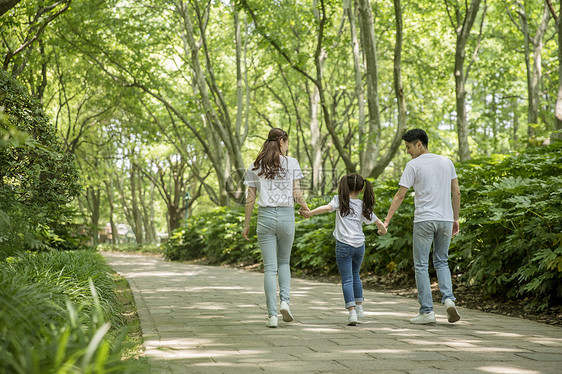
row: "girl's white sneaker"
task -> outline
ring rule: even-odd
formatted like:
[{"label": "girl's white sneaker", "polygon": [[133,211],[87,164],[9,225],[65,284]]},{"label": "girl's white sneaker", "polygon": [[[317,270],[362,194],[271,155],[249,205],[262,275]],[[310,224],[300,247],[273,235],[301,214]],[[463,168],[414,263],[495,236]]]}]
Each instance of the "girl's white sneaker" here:
[{"label": "girl's white sneaker", "polygon": [[356,310],[351,310],[349,311],[348,322],[347,326],[356,326],[357,322],[358,322]]},{"label": "girl's white sneaker", "polygon": [[364,317],[364,313],[362,305],[356,305],[355,310],[357,314],[358,319],[359,318],[363,318]]}]

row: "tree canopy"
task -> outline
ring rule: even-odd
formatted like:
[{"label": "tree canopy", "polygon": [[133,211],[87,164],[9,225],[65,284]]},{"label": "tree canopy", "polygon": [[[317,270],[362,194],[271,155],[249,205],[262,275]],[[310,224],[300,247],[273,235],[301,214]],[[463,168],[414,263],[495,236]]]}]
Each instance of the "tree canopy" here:
[{"label": "tree canopy", "polygon": [[281,127],[290,133],[290,154],[298,158],[307,175],[305,186],[311,196],[330,193],[338,176],[353,171],[380,180],[398,176],[407,160],[399,138],[406,128],[423,127],[430,136],[430,150],[460,161],[496,153],[510,154],[547,141],[553,131],[561,128],[554,114],[560,90],[559,1],[486,0],[427,2],[405,0],[223,1],[201,0],[26,1],[19,2],[0,16],[0,49],[4,71],[20,82],[37,99],[55,126],[62,153],[75,157],[82,179],[82,191],[74,204],[95,241],[108,223],[115,234],[119,223],[129,224],[138,243],[155,241],[157,232],[175,230],[190,213],[204,211],[213,206],[236,205],[244,199],[243,175],[248,164],[254,159],[270,127]]}]

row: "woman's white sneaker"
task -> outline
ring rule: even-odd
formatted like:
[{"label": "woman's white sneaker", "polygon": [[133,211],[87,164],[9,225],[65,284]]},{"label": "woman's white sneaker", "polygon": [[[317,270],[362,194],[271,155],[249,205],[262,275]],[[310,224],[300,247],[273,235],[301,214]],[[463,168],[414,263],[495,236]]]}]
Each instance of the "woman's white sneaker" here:
[{"label": "woman's white sneaker", "polygon": [[274,328],[278,327],[278,317],[276,316],[272,316],[270,317],[269,317],[267,322],[266,325],[267,327]]},{"label": "woman's white sneaker", "polygon": [[292,322],[294,319],[289,307],[289,305],[286,301],[282,301],[280,307],[280,311],[283,317],[283,321],[286,322]]}]

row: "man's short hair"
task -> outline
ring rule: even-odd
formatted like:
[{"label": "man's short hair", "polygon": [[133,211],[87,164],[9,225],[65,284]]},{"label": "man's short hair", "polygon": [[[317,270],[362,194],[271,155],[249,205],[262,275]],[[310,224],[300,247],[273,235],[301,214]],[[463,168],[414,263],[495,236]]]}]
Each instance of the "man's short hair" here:
[{"label": "man's short hair", "polygon": [[426,148],[428,148],[428,136],[426,132],[424,130],[420,129],[412,129],[408,131],[402,136],[403,140],[410,143],[413,143],[417,141],[421,141],[422,145]]}]

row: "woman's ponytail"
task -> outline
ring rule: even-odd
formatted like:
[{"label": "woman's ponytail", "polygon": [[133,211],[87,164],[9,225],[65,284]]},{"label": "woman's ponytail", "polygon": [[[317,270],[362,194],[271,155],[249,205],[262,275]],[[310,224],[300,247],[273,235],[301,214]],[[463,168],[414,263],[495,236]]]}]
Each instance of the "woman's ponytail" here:
[{"label": "woman's ponytail", "polygon": [[264,143],[260,152],[254,162],[254,166],[252,170],[258,170],[259,168],[258,176],[264,176],[265,179],[274,179],[282,174],[283,170],[280,158],[283,155],[281,151],[281,141],[288,141],[288,135],[284,130],[277,128],[272,128],[268,134],[268,138]]}]

